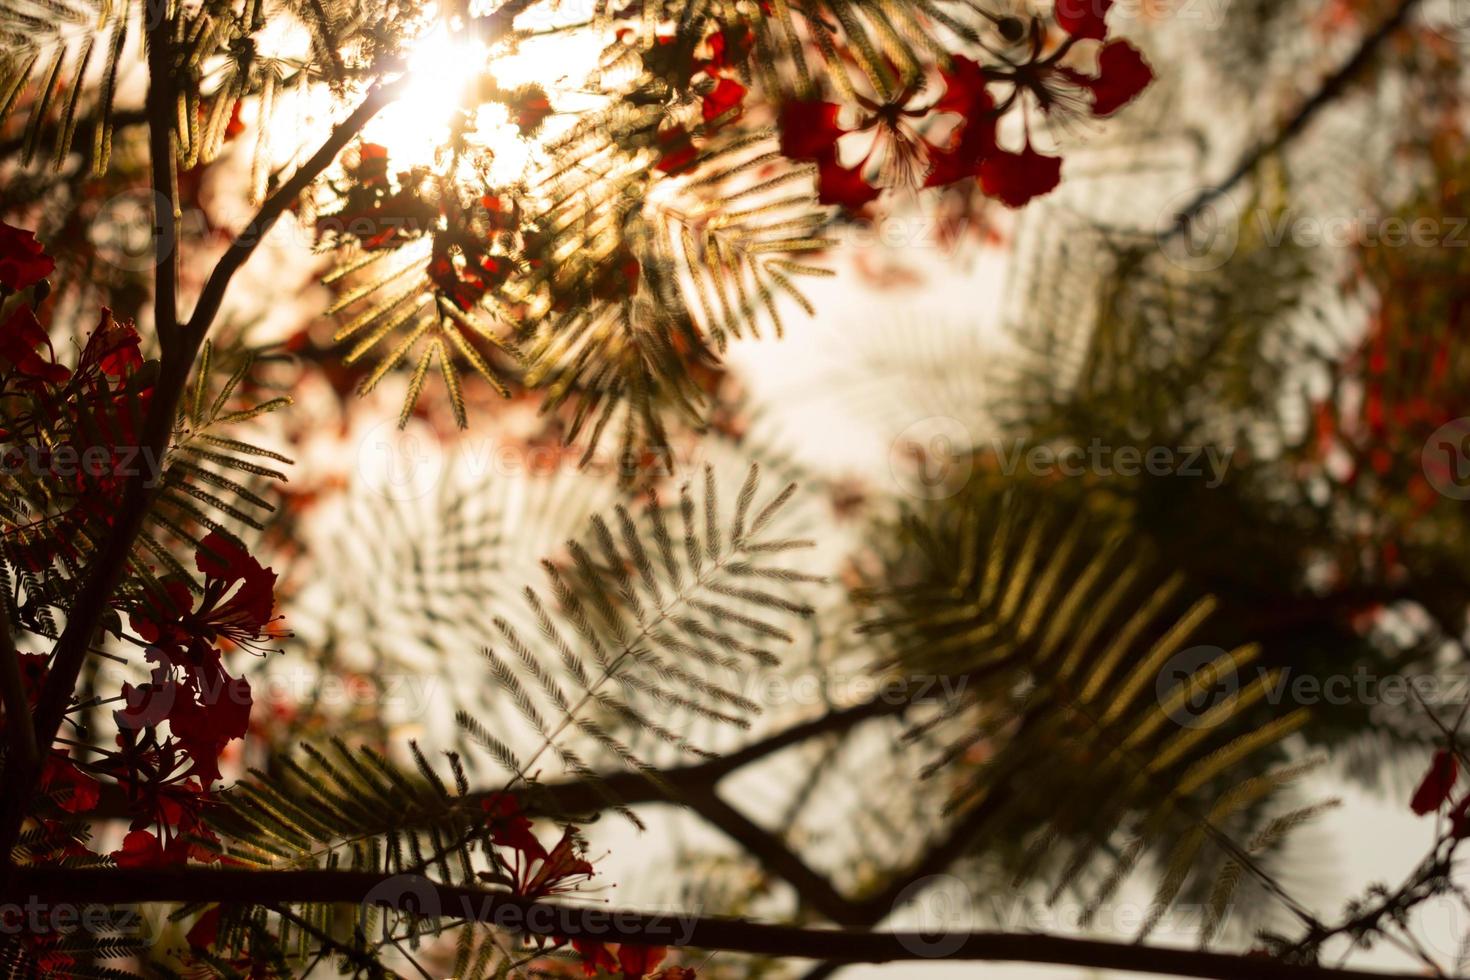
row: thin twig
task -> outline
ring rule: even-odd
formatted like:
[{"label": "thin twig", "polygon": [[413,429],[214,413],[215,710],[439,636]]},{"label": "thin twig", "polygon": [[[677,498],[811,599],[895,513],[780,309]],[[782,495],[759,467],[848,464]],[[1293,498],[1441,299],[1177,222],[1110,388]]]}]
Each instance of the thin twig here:
[{"label": "thin twig", "polygon": [[174,342],[177,329],[177,293],[179,262],[177,227],[178,212],[174,128],[176,124],[177,99],[174,87],[173,40],[174,20],[160,16],[151,19],[146,36],[149,81],[145,101],[145,114],[148,124],[151,182],[155,227],[155,249],[154,318],[161,349],[167,351]]},{"label": "thin twig", "polygon": [[44,902],[135,905],[140,894],[155,902],[218,902],[222,904],[369,903],[391,907],[406,894],[438,903],[438,915],[481,922],[528,935],[692,948],[784,958],[803,958],[845,963],[946,960],[1035,963],[1222,980],[1408,980],[1413,975],[1334,969],[1316,965],[1288,963],[1268,956],[1212,952],[1040,934],[957,932],[946,935],[805,928],[721,917],[687,916],[525,901],[501,892],[433,884],[423,879],[339,871],[243,871],[204,869],[76,869],[27,867],[15,872],[21,893]]}]

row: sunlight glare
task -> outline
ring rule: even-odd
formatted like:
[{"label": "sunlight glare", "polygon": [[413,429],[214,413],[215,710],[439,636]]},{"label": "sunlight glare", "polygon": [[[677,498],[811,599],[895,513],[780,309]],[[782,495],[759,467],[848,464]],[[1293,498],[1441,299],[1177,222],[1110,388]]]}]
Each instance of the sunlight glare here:
[{"label": "sunlight glare", "polygon": [[485,71],[488,53],[481,43],[461,33],[453,33],[443,20],[437,20],[431,29],[415,42],[408,57],[408,83],[402,94],[374,118],[364,130],[364,139],[387,146],[395,166],[429,165],[434,162],[436,151],[448,141],[451,120],[477,78]]}]

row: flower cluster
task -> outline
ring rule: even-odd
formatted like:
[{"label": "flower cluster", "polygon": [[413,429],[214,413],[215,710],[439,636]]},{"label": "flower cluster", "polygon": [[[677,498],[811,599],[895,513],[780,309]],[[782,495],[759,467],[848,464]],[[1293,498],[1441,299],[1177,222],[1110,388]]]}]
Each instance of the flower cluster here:
[{"label": "flower cluster", "polygon": [[[665,80],[672,89],[684,96],[698,100],[700,112],[699,132],[707,137],[740,117],[747,88],[733,77],[749,56],[753,45],[753,37],[748,27],[727,27],[714,32],[692,47],[678,35],[658,35],[653,48],[643,54],[644,65],[654,76]],[[659,128],[656,138],[658,157],[656,169],[674,175],[689,168],[698,156],[694,132],[686,123],[676,122]],[[621,39],[632,39],[633,33],[625,29],[620,34]],[[702,56],[699,52],[700,47],[708,53]]]},{"label": "flower cluster", "polygon": [[[943,91],[936,97],[927,96],[928,80],[915,80],[887,99],[858,98],[858,119],[850,129],[840,124],[845,107],[816,99],[787,103],[780,116],[781,151],[788,157],[817,164],[820,200],[856,210],[877,198],[885,188],[908,186],[936,187],[975,178],[985,194],[1014,209],[1055,188],[1060,180],[1062,159],[1034,149],[1029,117],[1022,108],[1023,137],[1019,151],[1002,149],[998,129],[1002,116],[1029,98],[1049,117],[1080,106],[1094,116],[1108,116],[1134,99],[1154,78],[1140,52],[1125,40],[1108,40],[1105,16],[1112,0],[1062,0],[1055,13],[1055,28],[1036,17],[1028,29],[1015,20],[1007,29],[1017,39],[1029,37],[1026,59],[987,67],[959,55],[938,76]],[[1093,73],[1072,65],[1072,54],[1086,42],[1098,42]],[[856,150],[857,162],[847,165],[842,160]],[[1005,95],[998,104],[991,86]]]},{"label": "flower cluster", "polygon": [[572,940],[571,945],[581,958],[583,974],[591,978],[602,972],[619,975],[624,980],[637,980],[647,976],[654,980],[695,980],[696,974],[692,968],[671,967],[661,970],[657,969],[667,954],[666,947],[623,944],[616,946],[594,941]]},{"label": "flower cluster", "polygon": [[[1458,780],[1459,759],[1452,749],[1440,749],[1435,754],[1428,769],[1412,797],[1410,805],[1413,812],[1420,816],[1438,812],[1451,802],[1453,790]],[[1466,792],[1449,812],[1451,834],[1457,841],[1470,837],[1470,792]]]},{"label": "flower cluster", "polygon": [[78,542],[93,539],[110,524],[123,483],[137,462],[140,423],[153,394],[153,373],[140,354],[140,339],[131,324],[117,320],[105,308],[72,367],[62,361],[43,320],[44,276],[54,265],[28,233],[0,222],[0,299],[29,288],[33,301],[15,303],[0,323],[0,462],[7,477],[28,488],[27,497],[50,500],[50,508],[31,523],[7,531],[8,553],[36,573],[79,559]]},{"label": "flower cluster", "polygon": [[[493,853],[497,862],[509,875],[508,885],[516,897],[534,901],[571,891],[594,874],[593,866],[582,856],[584,847],[575,828],[567,827],[555,846],[548,852],[535,836],[529,819],[522,813],[517,799],[509,793],[496,793],[486,798],[481,805],[486,815],[486,823],[493,844],[509,852],[509,857],[500,852]],[[486,872],[481,875],[489,880],[503,880],[497,872]]]},{"label": "flower cluster", "polygon": [[[117,857],[122,864],[181,862],[191,853],[183,839],[200,831],[200,813],[212,784],[220,778],[219,759],[227,743],[245,737],[253,701],[248,680],[228,674],[223,661],[223,644],[263,653],[263,643],[283,636],[273,616],[275,572],[260,565],[239,543],[216,531],[201,540],[194,559],[204,582],[197,600],[186,581],[168,580],[165,595],[129,614],[130,627],[148,646],[147,658],[154,666],[148,683],[123,686],[124,707],[116,712],[119,748],[107,768],[128,790],[134,828]],[[146,827],[157,826],[165,840],[161,843]],[[161,736],[157,728],[166,721],[169,735]]]}]

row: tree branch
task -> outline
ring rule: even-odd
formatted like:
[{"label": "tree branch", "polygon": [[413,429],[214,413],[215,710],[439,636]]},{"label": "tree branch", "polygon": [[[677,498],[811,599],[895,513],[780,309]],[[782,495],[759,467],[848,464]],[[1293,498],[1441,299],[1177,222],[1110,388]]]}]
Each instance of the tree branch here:
[{"label": "tree branch", "polygon": [[196,350],[213,323],[232,278],[250,257],[268,232],[305,189],[333,162],[341,151],[381,109],[393,99],[404,84],[404,77],[391,82],[374,85],[353,112],[337,125],[316,152],[292,174],[290,178],[265,200],[257,213],[242,231],[236,235],[210,274],[184,332]]},{"label": "tree branch", "polygon": [[35,767],[38,761],[34,725],[20,667],[20,655],[11,636],[11,624],[7,621],[0,624],[0,692],[6,712],[7,725],[11,738],[11,750],[25,772]]},{"label": "tree branch", "polygon": [[173,18],[158,16],[150,18],[145,40],[147,49],[148,87],[145,99],[145,112],[148,128],[152,199],[155,225],[155,252],[154,317],[161,348],[166,350],[174,344],[177,331],[177,293],[179,262],[177,234],[176,155],[174,132],[177,104],[173,78],[172,35],[175,25]]},{"label": "tree branch", "polygon": [[[329,166],[349,140],[398,92],[403,80],[371,87],[363,102],[336,127],[320,147],[262,207],[243,232],[233,240],[211,274],[188,325],[177,332],[175,342],[163,344],[159,375],[140,434],[139,449],[161,461],[171,440],[179,402],[199,350],[233,276],[253,252],[262,237],[308,184]],[[60,728],[85,658],[111,597],[121,580],[156,490],[143,470],[125,482],[110,532],[85,573],[84,581],[69,607],[66,624],[53,650],[52,665],[35,713],[36,740],[41,754],[48,750]],[[11,853],[40,778],[39,763],[7,774],[8,794],[0,811],[0,879],[9,874]],[[150,141],[155,181],[164,168],[158,154],[163,151],[151,126]],[[163,286],[174,281],[167,262],[158,264],[159,296],[172,293]],[[164,306],[165,315],[176,319],[176,312]],[[157,55],[150,49],[150,68]],[[155,99],[150,83],[149,104]],[[173,153],[170,136],[166,152]]]},{"label": "tree branch", "polygon": [[861,925],[863,908],[840,893],[827,878],[816,872],[777,835],[761,827],[711,790],[687,800],[689,805],[704,819],[739,844],[767,870],[789,883],[796,891],[799,903],[807,903],[832,922],[842,925]]},{"label": "tree branch", "polygon": [[1286,963],[1271,957],[1201,951],[1038,934],[974,932],[943,935],[812,929],[718,917],[637,912],[629,910],[528,902],[501,892],[434,884],[423,878],[336,871],[238,871],[193,868],[160,870],[24,868],[15,872],[19,893],[38,903],[85,905],[136,905],[140,895],[152,902],[217,902],[223,904],[369,904],[393,907],[411,894],[423,911],[451,918],[463,918],[534,936],[577,938],[850,963],[945,960],[1037,963],[1222,980],[1407,980],[1411,976]]},{"label": "tree branch", "polygon": [[1268,157],[1278,152],[1301,133],[1319,112],[1343,93],[1349,85],[1371,62],[1379,47],[1405,23],[1419,0],[1400,0],[1394,12],[1370,34],[1363,38],[1354,54],[1324,81],[1321,86],[1271,138],[1256,145],[1241,158],[1234,169],[1220,183],[1204,189],[1178,213],[1169,237],[1183,234],[1195,218],[1214,201],[1252,173]]}]

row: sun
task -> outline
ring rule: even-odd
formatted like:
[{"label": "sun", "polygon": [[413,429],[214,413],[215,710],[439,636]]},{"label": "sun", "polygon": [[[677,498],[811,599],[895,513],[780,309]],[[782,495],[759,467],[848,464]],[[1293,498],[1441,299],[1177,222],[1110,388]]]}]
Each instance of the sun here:
[{"label": "sun", "polygon": [[[386,146],[395,167],[429,166],[435,164],[439,149],[448,143],[456,111],[470,103],[481,80],[491,76],[501,88],[512,89],[532,84],[542,87],[560,111],[544,128],[548,136],[565,128],[576,113],[596,107],[601,100],[589,97],[587,82],[608,39],[589,22],[579,20],[571,4],[555,7],[539,18],[540,30],[519,38],[513,47],[490,47],[455,14],[447,16],[431,3],[425,12],[426,29],[409,45],[406,60],[406,87],[393,103],[383,109],[364,129],[363,139]],[[510,178],[526,161],[529,150],[502,104],[489,101],[475,109],[470,142],[492,151],[491,171]]]},{"label": "sun", "polygon": [[438,149],[448,141],[454,115],[479,79],[488,71],[489,52],[482,43],[465,31],[454,31],[444,19],[434,18],[430,29],[412,43],[407,59],[405,87],[397,98],[380,112],[364,129],[363,139],[386,146],[396,166],[432,165]]}]

